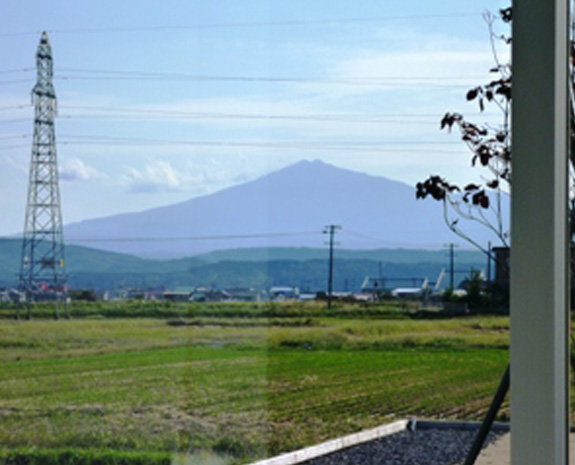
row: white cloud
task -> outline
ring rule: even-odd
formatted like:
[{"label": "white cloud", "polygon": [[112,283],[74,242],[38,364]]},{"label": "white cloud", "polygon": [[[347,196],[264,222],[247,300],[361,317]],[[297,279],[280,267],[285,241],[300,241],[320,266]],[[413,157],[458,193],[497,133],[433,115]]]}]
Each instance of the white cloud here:
[{"label": "white cloud", "polygon": [[103,178],[105,175],[95,168],[87,164],[80,159],[74,158],[75,159],[66,160],[61,166],[59,176],[62,181],[86,181]]},{"label": "white cloud", "polygon": [[178,171],[167,160],[157,160],[147,164],[141,168],[127,167],[127,173],[121,177],[122,181],[127,187],[129,192],[146,193],[153,193],[185,190],[185,174]]},{"label": "white cloud", "polygon": [[235,184],[248,181],[268,171],[260,166],[245,163],[245,157],[236,154],[230,157],[210,158],[201,160],[181,162],[176,160],[172,161],[165,159],[151,160],[141,167],[127,166],[126,171],[119,179],[120,183],[128,192],[161,194],[170,193],[186,193],[191,196],[205,195]]}]

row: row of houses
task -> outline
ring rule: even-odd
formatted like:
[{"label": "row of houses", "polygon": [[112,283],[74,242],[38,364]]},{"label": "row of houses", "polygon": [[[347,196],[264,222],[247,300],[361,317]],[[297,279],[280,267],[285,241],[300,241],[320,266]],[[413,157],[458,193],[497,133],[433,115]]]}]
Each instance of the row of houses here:
[{"label": "row of houses", "polygon": [[[203,286],[188,286],[186,287],[144,289],[135,287],[110,290],[69,290],[68,295],[74,299],[107,301],[135,299],[144,300],[163,300],[175,302],[222,302],[226,301],[243,302],[259,302],[291,300],[307,301],[325,297],[325,292],[300,291],[299,287],[285,286],[276,286],[263,290],[252,288],[230,288],[222,289]],[[418,278],[398,278],[366,277],[363,282],[359,293],[347,292],[332,292],[333,298],[368,302],[378,300],[383,297],[389,297],[403,299],[422,299],[427,300],[430,296],[439,294],[441,282],[444,275],[443,269],[436,281],[430,283],[428,279]],[[0,289],[0,303],[23,301],[23,295],[15,289]]]},{"label": "row of houses", "polygon": [[[267,290],[257,290],[253,288],[230,288],[224,289],[212,288],[203,286],[195,287],[188,286],[164,290],[144,290],[133,288],[116,291],[113,296],[110,292],[106,296],[102,296],[102,300],[125,299],[164,300],[175,302],[222,302],[226,301],[245,302],[277,301],[286,300],[298,300],[307,297],[307,293],[302,293],[297,287],[279,286],[273,287]],[[312,297],[315,298],[315,292]]]}]

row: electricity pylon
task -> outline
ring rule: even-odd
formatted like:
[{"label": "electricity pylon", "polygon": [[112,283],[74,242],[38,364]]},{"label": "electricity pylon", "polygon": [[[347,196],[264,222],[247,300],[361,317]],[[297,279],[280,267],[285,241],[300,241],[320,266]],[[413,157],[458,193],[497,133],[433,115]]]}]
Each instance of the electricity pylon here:
[{"label": "electricity pylon", "polygon": [[37,81],[32,90],[32,102],[35,107],[34,129],[30,167],[25,221],[23,239],[19,290],[24,292],[28,301],[41,300],[60,300],[65,294],[66,277],[65,268],[63,234],[54,122],[57,109],[56,97],[53,85],[53,63],[51,47],[47,33],[43,31],[36,54],[37,72]]}]

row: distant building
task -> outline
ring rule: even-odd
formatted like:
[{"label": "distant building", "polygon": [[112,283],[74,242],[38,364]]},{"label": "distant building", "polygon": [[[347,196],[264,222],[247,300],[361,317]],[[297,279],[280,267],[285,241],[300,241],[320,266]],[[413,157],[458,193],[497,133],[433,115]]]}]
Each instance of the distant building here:
[{"label": "distant building", "polygon": [[240,302],[256,302],[260,301],[260,293],[252,288],[229,288],[224,291],[228,294],[230,300]]},{"label": "distant building", "polygon": [[170,291],[165,291],[163,294],[163,299],[167,301],[176,302],[189,302],[191,299],[191,294],[186,292]]},{"label": "distant building", "polygon": [[493,247],[492,250],[494,255],[495,263],[495,277],[494,279],[495,283],[503,285],[509,285],[510,257],[510,247]]},{"label": "distant building", "polygon": [[317,293],[313,292],[309,292],[305,291],[307,292],[300,292],[298,300],[305,302],[306,301],[312,301],[316,299],[317,297]]},{"label": "distant building", "polygon": [[420,287],[411,287],[409,288],[405,287],[403,288],[396,288],[391,291],[391,296],[398,298],[420,298],[423,294],[423,289]]},{"label": "distant building", "polygon": [[275,286],[269,289],[269,298],[272,300],[284,300],[299,299],[299,289],[295,287],[281,286]]},{"label": "distant building", "polygon": [[369,293],[376,294],[385,290],[386,281],[385,278],[379,277],[378,278],[366,277],[363,282],[361,286],[361,293]]},{"label": "distant building", "polygon": [[134,299],[141,300],[145,299],[146,295],[146,291],[142,289],[138,288],[125,288],[116,290],[116,298],[120,300]]},{"label": "distant building", "polygon": [[6,289],[2,289],[1,291],[0,289],[0,304],[13,302],[12,301],[12,299],[10,297],[10,291]]},{"label": "distant building", "polygon": [[205,287],[197,287],[192,291],[190,300],[194,302],[219,302],[226,301],[230,300],[230,295],[226,291],[222,290],[213,289]]}]

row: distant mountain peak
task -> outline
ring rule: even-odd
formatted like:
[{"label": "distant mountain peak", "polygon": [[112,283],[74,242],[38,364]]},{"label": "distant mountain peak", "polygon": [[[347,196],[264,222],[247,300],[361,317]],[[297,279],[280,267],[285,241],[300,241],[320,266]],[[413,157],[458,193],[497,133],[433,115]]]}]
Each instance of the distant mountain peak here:
[{"label": "distant mountain peak", "polygon": [[[323,247],[324,238],[321,232],[326,224],[339,224],[344,227],[338,238],[343,247],[354,249],[372,248],[376,246],[419,248],[433,244],[438,247],[455,238],[444,222],[441,205],[437,202],[416,200],[413,186],[386,178],[338,167],[317,159],[300,161],[248,182],[230,187],[211,194],[182,202],[141,212],[89,220],[65,226],[65,237],[71,242],[84,238],[101,239],[101,243],[91,242],[94,247],[146,257],[180,257],[224,249],[251,247]],[[490,240],[484,227],[476,232],[470,231],[471,235],[483,244]],[[142,237],[154,238],[151,242],[132,240]],[[118,243],[109,239],[118,237]]]},{"label": "distant mountain peak", "polygon": [[329,169],[342,170],[342,168],[339,168],[332,164],[330,164],[318,159],[312,160],[303,159],[295,163],[286,166],[273,172],[279,172],[287,170],[292,171],[302,170],[306,170]]}]

